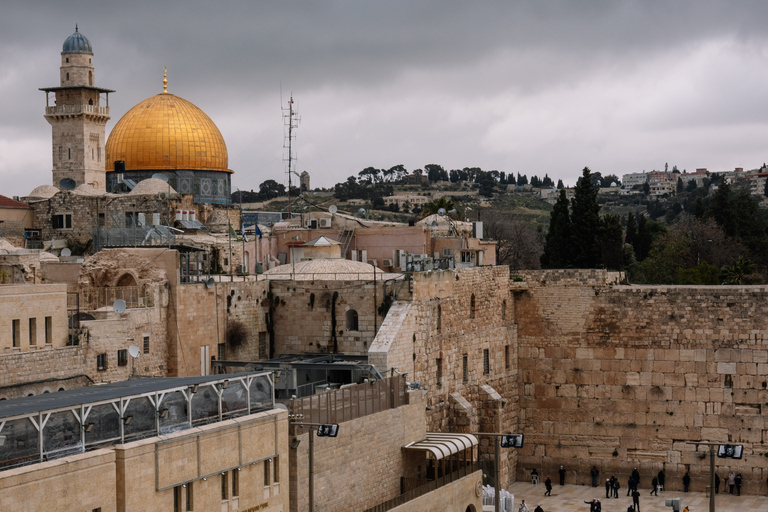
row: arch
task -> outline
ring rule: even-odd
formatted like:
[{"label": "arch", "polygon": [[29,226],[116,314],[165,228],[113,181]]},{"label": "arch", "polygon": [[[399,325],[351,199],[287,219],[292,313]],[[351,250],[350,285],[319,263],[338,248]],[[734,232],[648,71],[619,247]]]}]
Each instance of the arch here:
[{"label": "arch", "polygon": [[358,324],[358,314],[355,309],[351,309],[346,312],[346,327],[347,331],[359,331]]},{"label": "arch", "polygon": [[476,315],[476,299],[474,294],[471,295],[470,304],[470,319],[474,319]]},{"label": "arch", "polygon": [[119,287],[138,286],[135,277],[130,273],[125,273],[118,279],[115,286]]},{"label": "arch", "polygon": [[93,105],[93,101],[94,100],[90,99],[88,101],[89,106],[92,106]]},{"label": "arch", "polygon": [[65,388],[64,387],[60,387],[58,390],[58,392],[65,391]]},{"label": "arch", "polygon": [[466,512],[476,512],[476,508],[473,504],[469,504],[471,505],[468,505],[465,511]]}]

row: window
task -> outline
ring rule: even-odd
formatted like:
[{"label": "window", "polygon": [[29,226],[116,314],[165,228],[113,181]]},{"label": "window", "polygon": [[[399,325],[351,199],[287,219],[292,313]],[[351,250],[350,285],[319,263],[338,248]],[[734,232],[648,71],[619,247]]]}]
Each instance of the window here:
[{"label": "window", "polygon": [[221,476],[221,499],[223,500],[227,500],[228,498],[228,482],[227,473],[222,471]]},{"label": "window", "polygon": [[97,370],[99,371],[103,371],[107,369],[107,354],[103,353],[105,354],[98,354],[97,357]]},{"label": "window", "polygon": [[182,512],[182,486],[177,486],[173,488],[173,497],[174,503],[173,508],[174,512]]},{"label": "window", "polygon": [[489,349],[484,349],[483,352],[483,373],[487,376],[490,372],[489,351]]},{"label": "window", "polygon": [[46,317],[45,318],[45,343],[49,345],[52,344],[52,317],[48,316]]},{"label": "window", "polygon": [[69,81],[70,80],[70,76],[69,73],[66,73],[66,81]]},{"label": "window", "polygon": [[510,357],[509,359],[510,351],[510,346],[506,344],[505,349],[505,369],[509,370],[510,366]]},{"label": "window", "polygon": [[232,496],[235,497],[239,496],[239,471],[239,469],[232,470]]},{"label": "window", "polygon": [[143,336],[143,353],[145,354],[149,354],[150,350],[150,337],[148,336]]},{"label": "window", "polygon": [[468,383],[468,354],[463,354],[462,361],[462,379],[464,383]]},{"label": "window", "polygon": [[476,299],[474,294],[471,295],[470,304],[470,319],[474,319],[476,314]]},{"label": "window", "polygon": [[72,160],[71,159],[71,148],[68,148],[68,159]]},{"label": "window", "polygon": [[358,314],[355,310],[351,309],[346,312],[346,327],[347,331],[358,331]]},{"label": "window", "polygon": [[506,312],[507,304],[505,299],[502,303],[501,314],[502,318],[502,322],[506,320]]},{"label": "window", "polygon": [[125,227],[132,227],[134,224],[134,212],[125,212]]},{"label": "window", "polygon": [[451,255],[451,249],[449,248],[443,248],[442,253],[444,258],[445,257],[450,257]]},{"label": "window", "polygon": [[277,455],[273,460],[274,461],[273,465],[274,471],[274,475],[273,482],[278,483],[280,479],[279,478],[279,459]]},{"label": "window", "polygon": [[186,485],[186,510],[189,512],[193,511],[194,507],[193,506],[194,501],[193,500],[193,482],[188,482]]},{"label": "window", "polygon": [[264,484],[265,486],[269,486],[271,484],[270,479],[270,460],[268,459],[264,461]]},{"label": "window", "polygon": [[36,346],[37,344],[36,320],[37,318],[29,318],[29,346]]},{"label": "window", "polygon": [[437,386],[441,386],[442,374],[442,358],[437,358],[436,361],[436,374]]},{"label": "window", "polygon": [[52,216],[52,225],[53,229],[72,229],[72,214],[67,213],[65,214],[57,214]]},{"label": "window", "polygon": [[437,316],[436,321],[437,319],[436,327],[437,331],[440,331],[441,329],[441,305],[438,305],[437,308]]},{"label": "window", "polygon": [[20,320],[15,318],[12,322],[12,339],[13,347],[20,348]]},{"label": "window", "polygon": [[128,361],[128,353],[126,349],[120,349],[122,350],[118,350],[117,354],[118,366],[126,366]]}]

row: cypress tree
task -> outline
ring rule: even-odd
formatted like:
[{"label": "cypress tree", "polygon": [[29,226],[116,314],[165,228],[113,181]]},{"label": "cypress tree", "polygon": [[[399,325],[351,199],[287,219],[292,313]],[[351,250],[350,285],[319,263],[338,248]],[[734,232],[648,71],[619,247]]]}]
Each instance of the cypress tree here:
[{"label": "cypress tree", "polygon": [[598,237],[601,251],[601,260],[604,267],[611,270],[620,270],[623,266],[623,248],[622,237],[623,233],[621,223],[621,219],[619,215],[611,214],[606,214],[600,220],[600,232]]},{"label": "cypress tree", "polygon": [[646,258],[651,248],[652,239],[650,231],[647,225],[647,221],[645,215],[640,215],[638,219],[638,227],[637,234],[635,238],[634,248],[636,257],[638,262]]},{"label": "cypress tree", "polygon": [[626,234],[625,239],[625,243],[632,245],[634,248],[634,245],[637,233],[637,229],[634,214],[630,212],[627,216]]},{"label": "cypress tree", "polygon": [[572,204],[571,222],[573,235],[573,265],[578,268],[597,268],[601,262],[601,252],[598,240],[600,225],[599,211],[600,207],[597,200],[598,193],[592,182],[592,175],[589,168],[585,167],[582,176],[577,183]]},{"label": "cypress tree", "polygon": [[571,224],[569,212],[569,202],[566,196],[565,190],[561,189],[558,199],[551,213],[549,230],[546,236],[544,251],[540,259],[541,264],[543,268],[565,268],[570,266],[570,258],[572,254],[571,233]]}]

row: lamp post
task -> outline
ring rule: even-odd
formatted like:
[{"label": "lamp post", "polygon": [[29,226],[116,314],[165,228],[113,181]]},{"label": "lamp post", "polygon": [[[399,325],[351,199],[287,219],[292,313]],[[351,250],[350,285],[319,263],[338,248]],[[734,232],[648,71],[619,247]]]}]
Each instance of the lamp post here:
[{"label": "lamp post", "polygon": [[308,458],[309,472],[308,495],[309,505],[308,512],[313,512],[314,486],[314,438],[312,434],[313,430],[317,432],[317,437],[334,437],[338,436],[339,424],[304,423],[301,419],[304,415],[290,415],[289,418],[295,418],[299,420],[290,424],[299,427],[309,427],[309,454]]},{"label": "lamp post", "polygon": [[696,441],[686,443],[701,446],[708,446],[710,457],[710,489],[709,512],[715,512],[715,454],[714,447],[719,446],[717,457],[722,458],[742,459],[743,445],[732,445],[716,442],[700,441]]},{"label": "lamp post", "polygon": [[500,512],[500,505],[499,460],[500,446],[504,448],[522,448],[524,440],[524,434],[484,433],[479,432],[471,434],[477,436],[494,437],[494,453],[495,485],[494,508],[494,512]]}]

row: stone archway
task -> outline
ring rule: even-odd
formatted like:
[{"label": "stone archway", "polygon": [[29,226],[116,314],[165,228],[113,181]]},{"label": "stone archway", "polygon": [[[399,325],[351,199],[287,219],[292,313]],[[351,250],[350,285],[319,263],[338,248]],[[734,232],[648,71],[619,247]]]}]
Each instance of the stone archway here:
[{"label": "stone archway", "polygon": [[117,280],[115,286],[119,287],[138,286],[135,277],[130,273],[125,273]]}]

